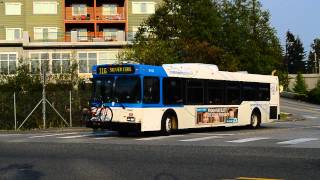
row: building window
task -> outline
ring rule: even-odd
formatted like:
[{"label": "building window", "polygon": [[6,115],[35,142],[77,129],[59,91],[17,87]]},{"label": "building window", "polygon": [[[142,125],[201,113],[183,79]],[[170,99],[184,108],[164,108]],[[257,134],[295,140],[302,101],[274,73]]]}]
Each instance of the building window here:
[{"label": "building window", "polygon": [[83,28],[81,29],[77,29],[77,34],[79,42],[80,41],[88,41],[88,33],[87,29]]},{"label": "building window", "polygon": [[107,51],[105,52],[99,52],[99,64],[112,64],[116,63],[117,59],[118,51]]},{"label": "building window", "polygon": [[34,39],[37,40],[56,40],[57,38],[58,32],[58,28],[56,27],[35,27],[34,30]]},{"label": "building window", "polygon": [[132,2],[132,14],[154,14],[155,12],[155,3],[153,2]]},{"label": "building window", "polygon": [[49,72],[49,53],[31,53],[30,56],[30,69],[32,74],[37,74],[43,71],[44,69],[47,72]]},{"label": "building window", "polygon": [[106,16],[115,15],[117,15],[117,5],[115,4],[104,4],[103,7],[102,14]]},{"label": "building window", "polygon": [[[133,41],[135,38],[137,33],[138,33],[140,26],[132,26],[132,33],[131,31],[128,35],[128,39],[129,41]],[[146,29],[146,32],[143,33],[143,36],[147,38],[150,34],[149,31],[150,33],[150,28],[147,26],[143,26],[142,28]]]},{"label": "building window", "polygon": [[21,3],[17,3],[14,2],[10,3],[5,3],[5,15],[21,15]]},{"label": "building window", "polygon": [[33,4],[33,14],[57,14],[57,2],[55,1],[34,1]]},{"label": "building window", "polygon": [[117,29],[103,29],[103,35],[105,40],[108,41],[116,41],[117,39]]},{"label": "building window", "polygon": [[52,53],[52,73],[55,74],[66,73],[70,73],[70,53]]},{"label": "building window", "polygon": [[86,4],[73,4],[72,7],[72,15],[75,16],[79,16],[83,15],[87,16],[87,9]]},{"label": "building window", "polygon": [[78,54],[79,58],[79,73],[91,73],[92,71],[92,67],[97,64],[97,53],[93,53],[89,52],[90,53],[80,53]]},{"label": "building window", "polygon": [[0,74],[12,74],[16,73],[17,58],[17,54],[15,53],[1,53],[0,56]]},{"label": "building window", "polygon": [[22,29],[20,28],[6,28],[6,40],[20,40],[22,35]]}]

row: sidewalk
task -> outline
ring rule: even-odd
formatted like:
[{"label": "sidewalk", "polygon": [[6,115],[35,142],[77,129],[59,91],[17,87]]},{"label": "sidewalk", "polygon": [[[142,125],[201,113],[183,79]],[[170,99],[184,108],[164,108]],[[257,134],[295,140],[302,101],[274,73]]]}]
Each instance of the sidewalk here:
[{"label": "sidewalk", "polygon": [[0,130],[0,134],[26,134],[47,133],[51,133],[68,132],[89,132],[94,131],[90,128],[82,127],[66,127],[64,128],[55,128],[41,129],[23,130],[16,130],[18,131],[12,130]]}]

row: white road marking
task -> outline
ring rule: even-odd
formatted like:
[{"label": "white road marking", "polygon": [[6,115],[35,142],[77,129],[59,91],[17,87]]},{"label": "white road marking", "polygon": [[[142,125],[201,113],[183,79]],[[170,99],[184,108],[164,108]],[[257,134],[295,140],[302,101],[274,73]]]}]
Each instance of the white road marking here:
[{"label": "white road marking", "polygon": [[56,138],[67,139],[79,138],[84,137],[93,137],[107,135],[111,134],[111,132],[104,132],[100,133],[96,133],[84,134],[72,136],[68,136],[58,137]]},{"label": "white road marking", "polygon": [[270,139],[269,137],[254,137],[252,138],[239,139],[237,140],[228,141],[226,142],[235,143],[243,143],[255,141],[261,140]]},{"label": "white road marking", "polygon": [[181,140],[179,141],[187,142],[191,142],[200,141],[212,139],[222,138],[224,137],[218,136],[210,136],[206,137],[198,138],[187,139]]},{"label": "white road marking", "polygon": [[0,134],[0,137],[4,137],[13,136],[18,136],[23,135],[25,134]]},{"label": "white road marking", "polygon": [[55,134],[48,134],[44,135],[32,136],[28,138],[38,138],[47,137],[58,136],[67,135],[78,134],[75,132],[71,132],[73,133],[61,133],[57,134],[59,133]]},{"label": "white road marking", "polygon": [[166,138],[180,137],[185,136],[183,135],[173,135],[169,136],[161,136],[155,137],[141,138],[135,140],[142,141],[146,141],[155,140],[168,139]]},{"label": "white road marking", "polygon": [[96,136],[92,134],[83,134],[85,135],[81,135],[69,136],[58,137],[56,138],[67,139],[77,138],[84,137]]},{"label": "white road marking", "polygon": [[306,142],[320,140],[317,138],[298,138],[300,139],[295,139],[287,141],[279,142],[276,144],[283,144],[292,145]]},{"label": "white road marking", "polygon": [[112,139],[114,137],[100,137],[96,138],[93,139],[100,140]]},{"label": "white road marking", "polygon": [[189,134],[196,135],[208,135],[221,136],[232,136],[236,134],[225,134],[221,133],[223,134],[209,133],[191,133]]},{"label": "white road marking", "polygon": [[314,128],[320,128],[320,126],[311,126]]},{"label": "white road marking", "polygon": [[308,115],[303,115],[304,118],[311,119],[315,119],[319,118],[319,117]]}]

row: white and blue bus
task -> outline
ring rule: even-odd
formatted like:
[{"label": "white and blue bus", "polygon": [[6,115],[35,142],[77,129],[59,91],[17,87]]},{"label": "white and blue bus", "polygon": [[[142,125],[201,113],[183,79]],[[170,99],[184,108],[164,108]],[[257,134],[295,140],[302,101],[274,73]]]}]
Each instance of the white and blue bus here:
[{"label": "white and blue bus", "polygon": [[221,126],[225,127],[250,125],[253,128],[257,128],[263,123],[268,123],[278,119],[280,114],[279,101],[279,90],[278,77],[274,76],[264,75],[250,74],[242,72],[230,72],[220,71],[216,65],[192,63],[186,64],[167,64],[159,66],[132,64],[98,65],[93,67],[93,97],[90,103],[92,116],[86,123],[88,127],[97,128],[104,128],[118,131],[122,133],[134,130],[139,132],[154,131],[160,131],[164,134],[168,134],[181,129],[217,127]]}]

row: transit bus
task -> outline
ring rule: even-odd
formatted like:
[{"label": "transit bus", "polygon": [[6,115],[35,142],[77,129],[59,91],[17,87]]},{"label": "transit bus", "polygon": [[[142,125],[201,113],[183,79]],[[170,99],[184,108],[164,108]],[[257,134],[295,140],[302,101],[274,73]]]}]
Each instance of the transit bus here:
[{"label": "transit bus", "polygon": [[182,63],[180,64],[165,64],[161,66],[134,64],[93,65],[93,97],[90,102],[91,110],[91,116],[86,123],[87,127],[96,128],[104,128],[118,131],[124,133],[131,131],[143,132],[150,131],[160,131],[166,135],[181,129],[205,128],[212,127],[250,126],[257,129],[263,123],[268,123],[279,119],[280,110],[279,105],[279,85],[277,76],[250,74],[243,72],[232,72],[220,71],[216,65],[203,64],[197,63]]}]

